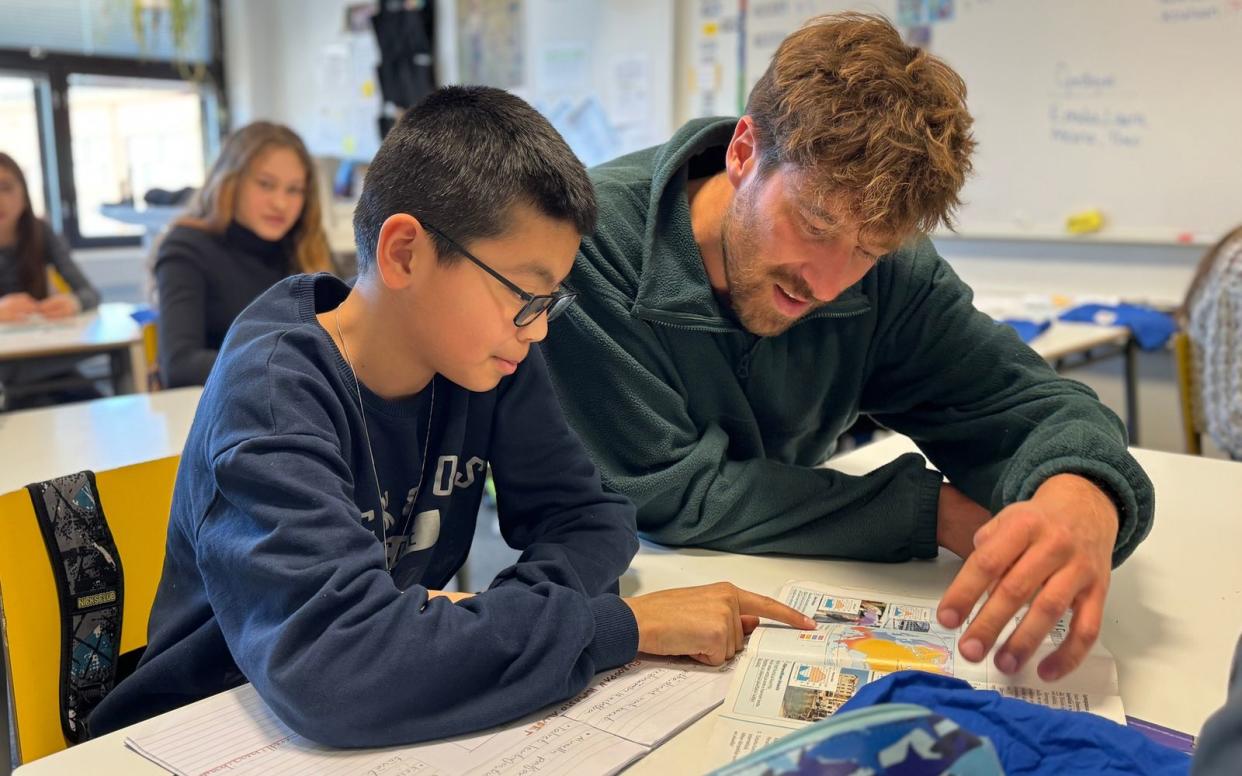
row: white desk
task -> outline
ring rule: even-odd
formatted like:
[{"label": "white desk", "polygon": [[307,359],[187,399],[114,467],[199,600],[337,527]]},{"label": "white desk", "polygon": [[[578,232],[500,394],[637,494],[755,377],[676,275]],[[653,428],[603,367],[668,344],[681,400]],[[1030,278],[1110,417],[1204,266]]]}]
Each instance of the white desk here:
[{"label": "white desk", "polygon": [[[1156,485],[1156,523],[1148,538],[1113,576],[1100,639],[1116,658],[1122,699],[1127,714],[1197,735],[1205,719],[1224,702],[1230,663],[1242,626],[1242,568],[1237,561],[1237,548],[1242,545],[1242,522],[1238,518],[1242,495],[1242,464],[1136,449],[1132,451]],[[623,594],[725,579],[770,595],[789,579],[811,579],[842,586],[867,587],[938,598],[961,565],[954,556],[945,554],[935,561],[890,565],[788,558],[738,556],[702,550],[672,550],[646,545],[621,583]],[[697,773],[703,771],[714,711],[628,770],[627,774]],[[830,467],[852,474],[863,474],[915,448],[907,438],[894,436],[832,460]]]},{"label": "white desk", "polygon": [[[1242,522],[1235,519],[1242,495],[1242,467],[1234,463],[1136,449],[1137,456],[1157,485],[1157,521],[1150,537],[1114,576],[1101,639],[1117,659],[1122,698],[1128,714],[1196,734],[1205,718],[1222,703],[1233,646],[1242,627],[1242,575],[1235,554],[1242,541]],[[623,595],[726,579],[756,591],[774,594],[787,579],[804,579],[938,597],[961,564],[950,556],[933,561],[891,565],[768,556],[742,556],[695,549],[670,549],[646,544],[622,581]],[[153,775],[165,772],[124,748],[123,738],[147,722],[21,767],[18,776],[79,773]],[[712,712],[626,771],[635,774],[694,774],[710,768],[706,746],[715,716]],[[833,460],[833,467],[848,473],[864,473],[913,447],[905,438],[892,437]]]},{"label": "white desk", "polygon": [[1028,344],[1044,359],[1052,362],[1086,353],[1096,348],[1110,346],[1123,346],[1132,338],[1129,331],[1126,327],[1112,326],[1103,326],[1089,323],[1054,321],[1046,330]]},{"label": "white desk", "polygon": [[92,401],[0,414],[0,493],[6,493],[34,482],[86,469],[101,471],[179,454],[187,437],[202,388],[188,387],[167,391],[111,397]]},{"label": "white desk", "polygon": [[0,361],[16,361],[55,356],[88,356],[105,353],[110,356],[113,382],[117,393],[146,392],[146,367],[141,328],[131,317],[133,305],[107,302],[91,312],[59,320],[32,319],[24,322],[0,324]]}]

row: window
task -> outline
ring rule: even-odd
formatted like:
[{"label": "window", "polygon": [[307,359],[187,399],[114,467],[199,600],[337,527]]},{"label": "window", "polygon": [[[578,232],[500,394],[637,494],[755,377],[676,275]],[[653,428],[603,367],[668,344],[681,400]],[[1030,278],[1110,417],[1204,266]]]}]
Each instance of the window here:
[{"label": "window", "polygon": [[[49,52],[153,61],[206,63],[210,61],[213,42],[212,27],[213,3],[166,0],[3,0],[5,22],[0,28],[0,48],[21,49],[38,48]],[[174,42],[174,28],[181,33]]]},{"label": "window", "polygon": [[39,106],[46,102],[47,86],[46,81],[31,76],[0,72],[0,151],[12,157],[21,168],[27,180],[28,191],[34,212],[41,217],[47,217],[47,201],[44,184],[44,162],[40,138]]},{"label": "window", "polygon": [[223,104],[219,0],[4,0],[4,24],[0,25],[0,147],[23,166],[35,207],[75,247],[139,244],[144,231],[144,195],[152,189],[176,190],[202,185],[206,163],[218,146],[220,131],[219,106]]},{"label": "window", "polygon": [[68,106],[72,144],[78,232],[84,239],[142,234],[144,229],[138,222],[146,193],[156,188],[171,191],[200,186],[205,176],[202,95],[197,87],[187,82],[72,75],[68,79]]}]

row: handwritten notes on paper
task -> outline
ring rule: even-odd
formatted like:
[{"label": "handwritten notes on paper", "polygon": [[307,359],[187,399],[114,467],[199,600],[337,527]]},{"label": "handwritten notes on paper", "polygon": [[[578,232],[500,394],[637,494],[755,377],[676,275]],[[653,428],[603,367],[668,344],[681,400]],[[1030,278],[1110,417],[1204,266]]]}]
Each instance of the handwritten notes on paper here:
[{"label": "handwritten notes on paper", "polygon": [[398,748],[363,750],[338,750],[321,747],[292,732],[276,718],[249,684],[162,716],[126,740],[127,747],[176,774],[287,774],[312,772],[329,776],[364,774],[379,776],[448,776],[455,773],[476,776],[556,776],[585,773],[612,774],[622,769],[723,701],[730,682],[728,669],[707,667],[689,661],[650,659],[636,661],[597,677],[581,694],[556,708],[502,728],[440,742]]}]

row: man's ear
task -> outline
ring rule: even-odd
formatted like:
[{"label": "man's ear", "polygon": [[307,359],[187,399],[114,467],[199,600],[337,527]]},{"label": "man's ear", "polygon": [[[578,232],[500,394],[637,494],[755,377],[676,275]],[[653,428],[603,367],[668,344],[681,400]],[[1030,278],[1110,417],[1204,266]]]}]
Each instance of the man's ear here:
[{"label": "man's ear", "polygon": [[376,267],[384,285],[393,289],[405,288],[411,284],[418,273],[425,270],[429,262],[435,262],[434,246],[427,231],[413,215],[398,212],[388,217],[381,226],[376,251]]},{"label": "man's ear", "polygon": [[760,159],[754,119],[747,115],[740,118],[726,152],[726,172],[731,183],[735,189],[739,188],[758,166]]}]

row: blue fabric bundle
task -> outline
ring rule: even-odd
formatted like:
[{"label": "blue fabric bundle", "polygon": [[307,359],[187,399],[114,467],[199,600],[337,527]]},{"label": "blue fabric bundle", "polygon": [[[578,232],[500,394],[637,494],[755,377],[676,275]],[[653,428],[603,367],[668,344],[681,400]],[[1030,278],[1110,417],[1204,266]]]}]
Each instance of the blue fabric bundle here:
[{"label": "blue fabric bundle", "polygon": [[1077,773],[1182,776],[1188,773],[1191,757],[1153,742],[1137,731],[1090,713],[1058,710],[1002,696],[994,691],[976,690],[962,680],[916,671],[897,672],[861,687],[853,698],[841,707],[838,714],[882,703],[919,704],[990,740],[1009,776]]},{"label": "blue fabric bundle", "polygon": [[1168,340],[1177,330],[1176,322],[1171,315],[1149,308],[1124,303],[1114,306],[1095,304],[1084,304],[1066,311],[1059,316],[1059,320],[1123,326],[1129,328],[1141,348],[1145,350],[1153,350],[1163,347]]}]

